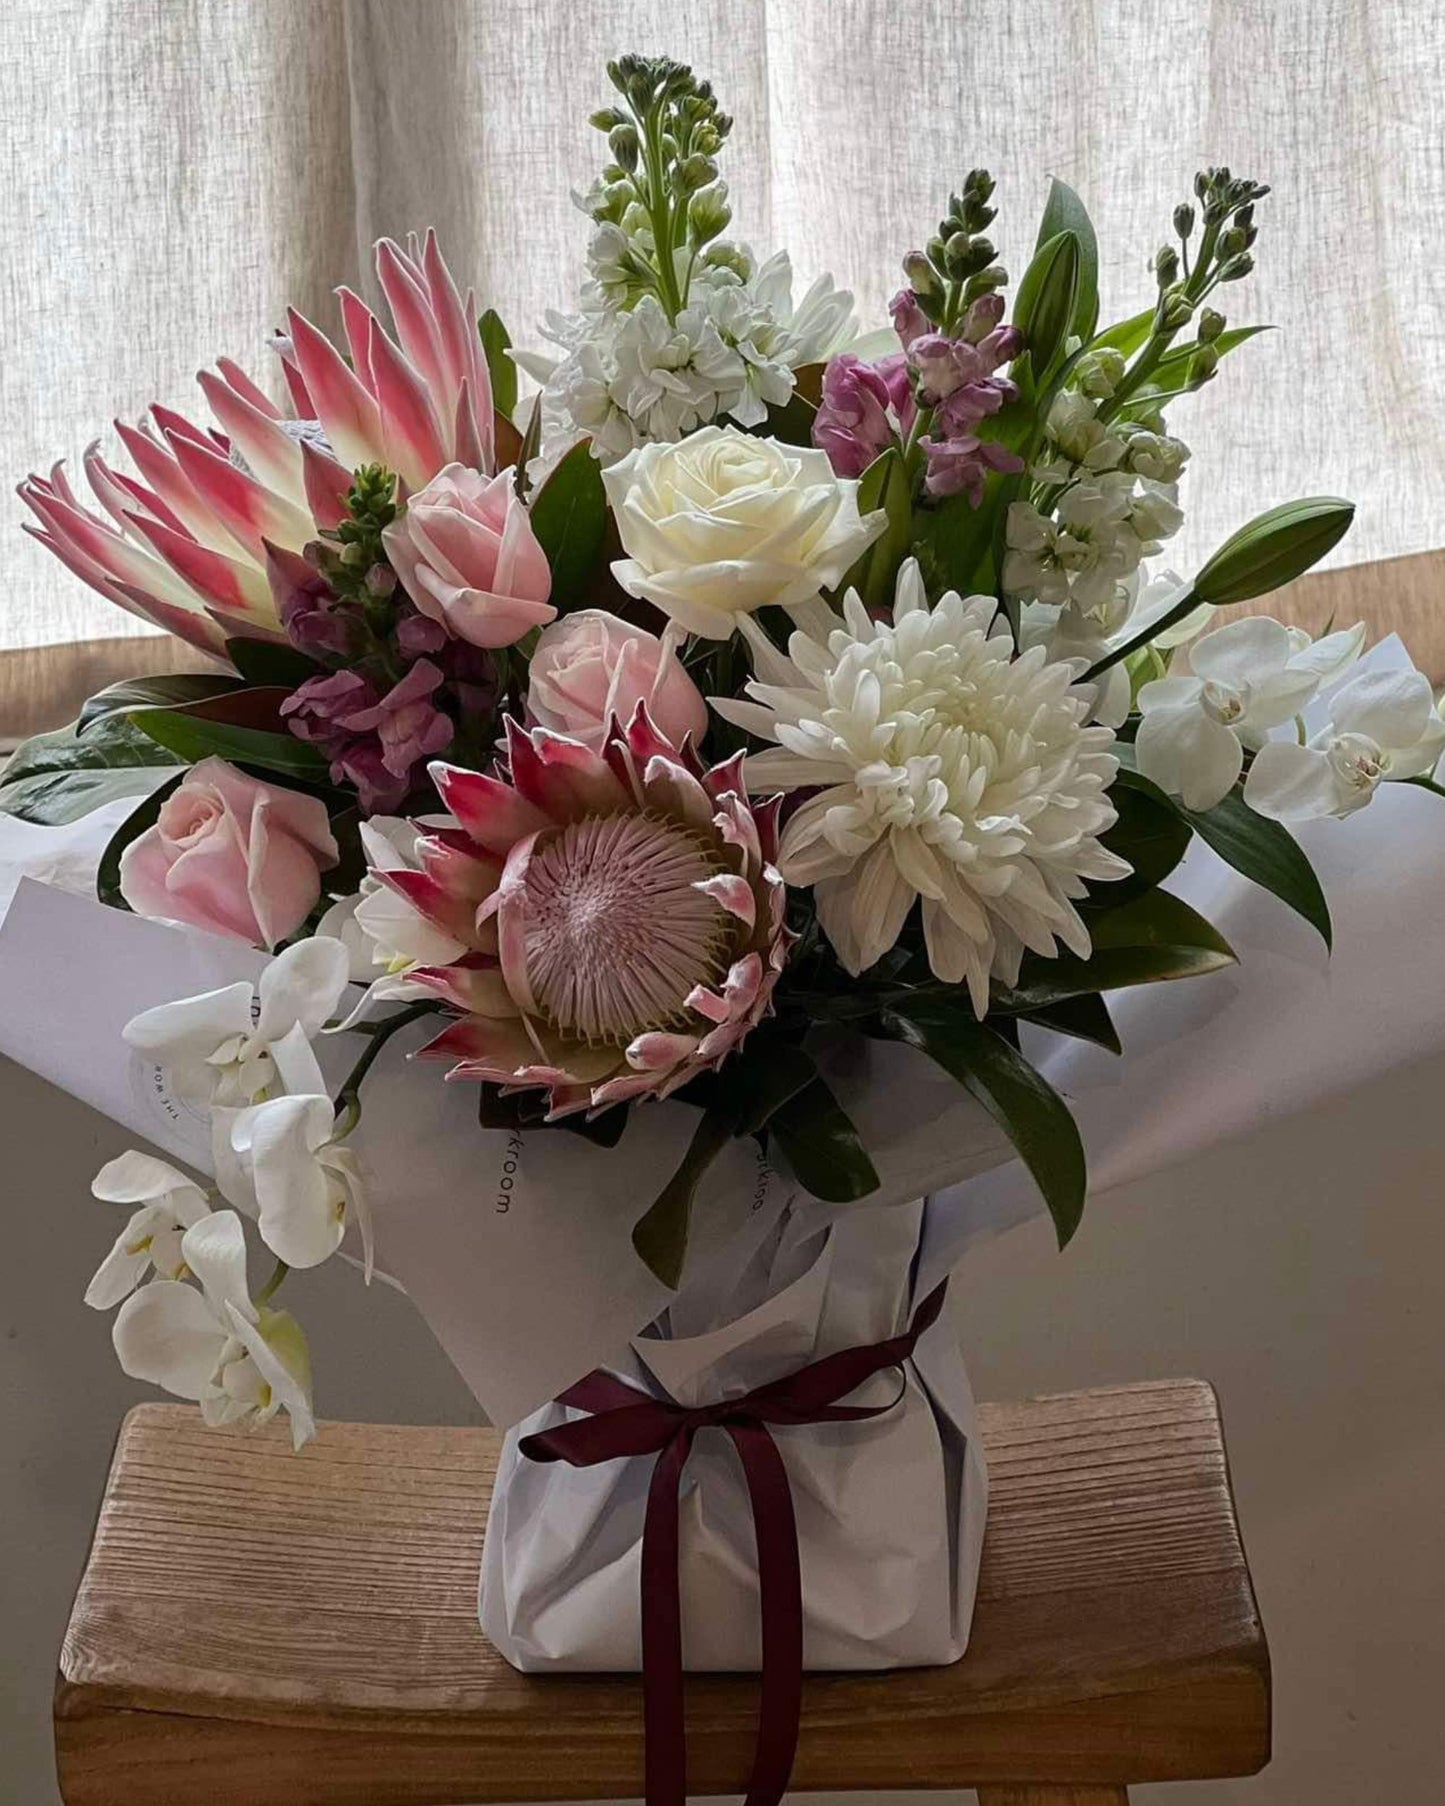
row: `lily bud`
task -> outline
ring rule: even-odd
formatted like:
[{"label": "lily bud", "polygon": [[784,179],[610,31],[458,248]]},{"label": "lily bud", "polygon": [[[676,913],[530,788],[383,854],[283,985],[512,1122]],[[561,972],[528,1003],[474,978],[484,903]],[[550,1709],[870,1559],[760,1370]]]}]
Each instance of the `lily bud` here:
[{"label": "lily bud", "polygon": [[1337,497],[1314,497],[1279,506],[1256,517],[1229,538],[1207,562],[1192,586],[1196,602],[1218,605],[1250,600],[1273,591],[1301,575],[1333,548],[1353,521],[1354,505]]}]

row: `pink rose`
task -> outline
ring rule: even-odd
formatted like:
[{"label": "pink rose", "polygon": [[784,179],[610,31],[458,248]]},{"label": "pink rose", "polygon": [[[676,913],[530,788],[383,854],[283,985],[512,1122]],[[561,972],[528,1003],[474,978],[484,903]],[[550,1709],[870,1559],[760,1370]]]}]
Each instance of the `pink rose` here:
[{"label": "pink rose", "polygon": [[580,741],[596,752],[601,749],[613,717],[626,728],[640,702],[645,703],[654,726],[677,747],[689,733],[700,743],[708,722],[706,702],[676,656],[674,631],[670,626],[663,640],[600,609],[571,612],[541,633],[529,664],[528,709],[532,723]]},{"label": "pink rose", "polygon": [[402,516],[382,533],[385,550],[415,606],[456,638],[487,649],[508,646],[557,617],[549,602],[552,575],[545,554],[532,529],[527,510],[516,494],[511,469],[490,478],[452,462],[411,497]]},{"label": "pink rose", "polygon": [[264,784],[214,756],[198,763],[163,804],[156,823],[125,848],[120,861],[120,890],[126,902],[140,915],[183,923],[270,949],[298,929],[321,897],[321,872],[337,862],[338,851],[324,806],[318,799]]}]

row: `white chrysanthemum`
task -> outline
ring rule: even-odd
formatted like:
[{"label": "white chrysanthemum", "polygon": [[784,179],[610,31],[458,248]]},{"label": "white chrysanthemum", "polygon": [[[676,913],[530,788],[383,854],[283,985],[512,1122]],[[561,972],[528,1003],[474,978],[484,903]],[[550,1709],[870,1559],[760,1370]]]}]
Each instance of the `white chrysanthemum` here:
[{"label": "white chrysanthemum", "polygon": [[819,789],[786,823],[778,863],[788,883],[814,887],[821,924],[846,968],[855,975],[875,963],[896,941],[918,896],[931,968],[944,982],[967,982],[976,1012],[985,1014],[991,977],[1014,983],[1025,948],[1051,958],[1062,946],[1087,958],[1091,940],[1073,904],[1086,894],[1085,880],[1117,880],[1131,869],[1098,841],[1117,817],[1106,793],[1117,769],[1111,729],[1086,725],[1093,693],[1075,683],[1077,664],[1050,661],[1041,647],[1017,657],[994,598],[947,593],[930,611],[916,562],[909,560],[898,576],[893,623],[872,621],[853,591],[827,644],[794,633],[786,658],[747,620],[758,676],[747,687],[753,702],[715,702],[722,715],[779,744],[747,762],[750,789]]}]

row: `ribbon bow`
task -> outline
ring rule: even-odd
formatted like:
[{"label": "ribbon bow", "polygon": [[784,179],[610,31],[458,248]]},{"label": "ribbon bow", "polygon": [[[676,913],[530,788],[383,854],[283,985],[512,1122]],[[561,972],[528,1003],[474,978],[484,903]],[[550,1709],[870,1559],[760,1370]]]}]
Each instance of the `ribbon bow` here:
[{"label": "ribbon bow", "polygon": [[683,1645],[679,1580],[679,1500],[682,1475],[698,1430],[712,1426],[726,1431],[738,1452],[749,1492],[757,1547],[762,1655],[758,1733],[746,1806],[778,1806],[787,1788],[796,1751],[801,1713],[803,1623],[798,1539],[787,1471],[769,1426],[858,1421],[877,1417],[896,1407],[903,1392],[881,1407],[848,1406],[837,1403],[880,1372],[902,1365],[943,1308],[946,1280],[921,1303],[907,1329],[886,1341],[833,1354],[737,1398],[694,1408],[652,1396],[597,1369],[559,1396],[557,1403],[593,1414],[526,1436],[518,1446],[526,1458],[585,1467],[620,1458],[656,1454],[645,1511],[640,1580],[647,1806],[684,1806],[686,1787]]}]

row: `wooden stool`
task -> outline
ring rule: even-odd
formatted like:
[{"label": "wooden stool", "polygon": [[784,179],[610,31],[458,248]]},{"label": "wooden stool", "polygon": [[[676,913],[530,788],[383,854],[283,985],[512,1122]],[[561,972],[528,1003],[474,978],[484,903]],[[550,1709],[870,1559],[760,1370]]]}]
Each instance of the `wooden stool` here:
[{"label": "wooden stool", "polygon": [[[478,1558],[499,1440],[493,1431],[328,1424],[299,1458],[279,1424],[257,1434],[208,1432],[190,1407],[143,1405],[126,1418],[61,1659],[54,1718],[61,1790],[68,1806],[435,1806],[636,1796],[642,1789],[640,1682],[629,1676],[528,1677],[515,1672],[484,1642],[475,1619]],[[1270,1689],[1267,1651],[1234,1516],[1216,1404],[1207,1384],[1175,1380],[982,1408],[993,1492],[972,1641],[963,1662],[946,1668],[808,1677],[794,1786],[798,1791],[978,1787],[981,1806],[1118,1806],[1128,1783],[1253,1774],[1269,1759]],[[695,1793],[741,1792],[753,1746],[758,1685],[753,1677],[696,1676],[688,1680],[688,1773]]]}]

